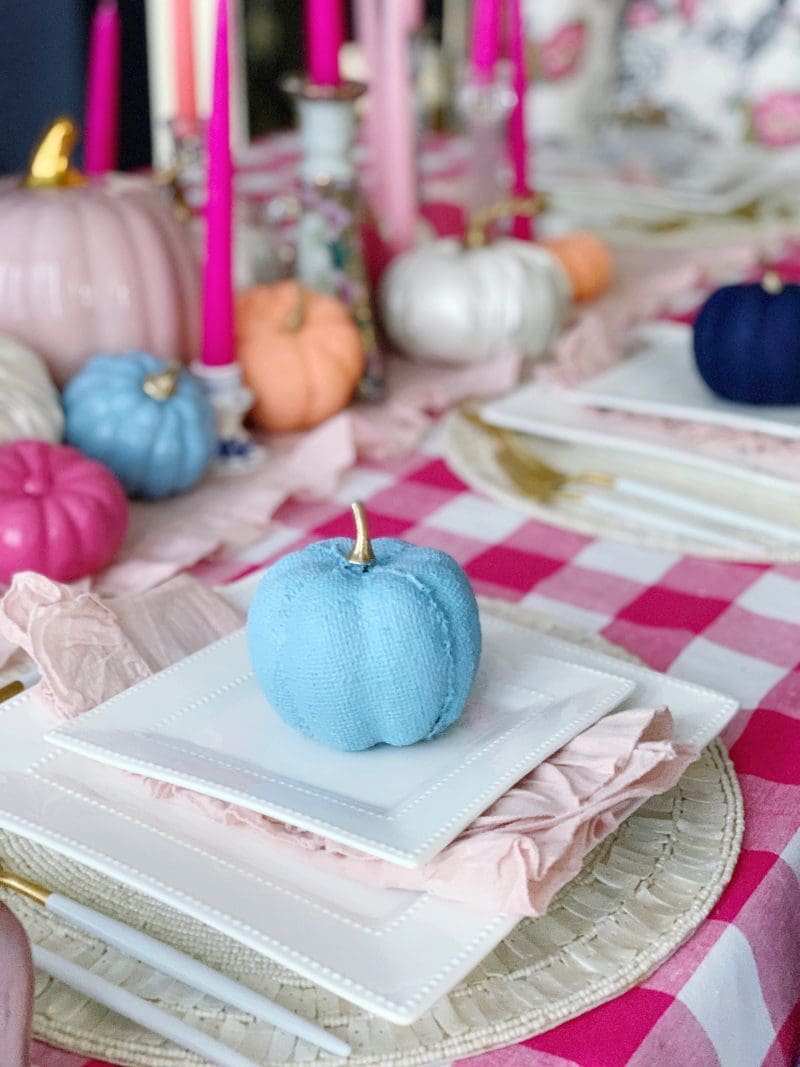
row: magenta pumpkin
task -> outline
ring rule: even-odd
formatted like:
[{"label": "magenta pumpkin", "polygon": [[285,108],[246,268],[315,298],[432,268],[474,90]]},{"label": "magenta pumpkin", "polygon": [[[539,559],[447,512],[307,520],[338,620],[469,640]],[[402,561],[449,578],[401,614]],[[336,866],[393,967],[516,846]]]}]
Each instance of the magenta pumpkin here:
[{"label": "magenta pumpkin", "polygon": [[67,119],[53,124],[36,152],[25,183],[8,183],[0,195],[0,331],[15,337],[42,355],[58,385],[63,385],[93,353],[142,349],[170,361],[190,358],[198,349],[199,273],[188,230],[178,222],[171,207],[150,181],[132,176],[112,175],[87,181],[70,168],[68,156],[77,134]]},{"label": "magenta pumpkin", "polygon": [[121,546],[127,529],[128,503],[121,485],[109,470],[70,447],[25,439],[0,447],[0,582],[8,583],[18,571],[34,570],[56,581],[70,581],[95,573],[109,564]]}]

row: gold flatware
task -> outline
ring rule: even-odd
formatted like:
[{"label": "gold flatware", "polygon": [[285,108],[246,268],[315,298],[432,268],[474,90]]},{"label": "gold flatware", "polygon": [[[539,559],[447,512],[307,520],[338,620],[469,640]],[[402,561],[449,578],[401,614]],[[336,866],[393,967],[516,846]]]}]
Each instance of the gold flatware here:
[{"label": "gold flatware", "polygon": [[[488,423],[472,408],[461,408],[463,415],[482,432],[493,439],[495,461],[517,490],[526,496],[545,504],[557,499],[577,502],[582,505],[652,529],[659,529],[682,534],[700,541],[752,554],[764,554],[765,546],[719,528],[733,526],[736,531],[756,532],[775,539],[800,543],[800,528],[791,527],[679,492],[626,477],[593,470],[571,474],[560,470],[545,462],[532,451],[530,441],[520,433]],[[688,521],[681,516],[686,514],[718,525],[710,526]],[[658,508],[667,508],[669,513],[661,512]]]}]

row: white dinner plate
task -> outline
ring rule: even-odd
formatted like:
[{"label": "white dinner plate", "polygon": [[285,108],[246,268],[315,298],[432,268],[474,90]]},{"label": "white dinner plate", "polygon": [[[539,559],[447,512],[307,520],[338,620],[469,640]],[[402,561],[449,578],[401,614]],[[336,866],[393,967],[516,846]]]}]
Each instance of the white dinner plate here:
[{"label": "white dinner plate", "polygon": [[337,752],[310,740],[285,725],[268,704],[252,674],[244,630],[228,636],[56,729],[46,739],[88,758],[217,797],[406,866],[418,866],[430,859],[517,780],[631,694],[633,682],[598,670],[530,653],[530,631],[486,615],[482,620],[483,646],[480,669],[467,706],[458,722],[436,739],[399,749],[384,745],[362,752]]},{"label": "white dinner plate", "polygon": [[[488,914],[425,894],[371,888],[308,867],[292,853],[262,846],[249,828],[226,826],[193,807],[162,802],[136,777],[46,744],[43,736],[53,725],[52,714],[32,690],[0,705],[0,824],[150,895],[266,955],[368,1011],[403,1025],[414,1021],[461,980],[516,925],[513,918]],[[509,637],[531,653],[564,659],[630,679],[636,686],[623,706],[671,706],[678,740],[704,746],[725,726],[737,709],[734,699],[537,632],[507,624]],[[230,594],[237,602],[254,587],[244,583]]]},{"label": "white dinner plate", "polygon": [[629,346],[633,353],[608,370],[569,389],[560,390],[558,395],[569,402],[581,405],[723,426],[738,430],[764,433],[786,438],[800,439],[800,405],[749,405],[727,401],[717,396],[705,385],[696,367],[692,347],[692,328],[675,322],[649,325],[631,336]]}]

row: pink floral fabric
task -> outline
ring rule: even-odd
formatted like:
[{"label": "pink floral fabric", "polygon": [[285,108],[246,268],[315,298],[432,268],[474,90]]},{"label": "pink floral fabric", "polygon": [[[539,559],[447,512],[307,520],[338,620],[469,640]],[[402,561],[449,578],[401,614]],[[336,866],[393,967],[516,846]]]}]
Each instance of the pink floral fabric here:
[{"label": "pink floral fabric", "polygon": [[752,141],[773,149],[800,144],[800,15],[800,0],[655,0],[628,0],[622,21],[617,78],[617,107],[624,111],[650,109],[666,112],[672,122],[703,136],[728,141]]}]

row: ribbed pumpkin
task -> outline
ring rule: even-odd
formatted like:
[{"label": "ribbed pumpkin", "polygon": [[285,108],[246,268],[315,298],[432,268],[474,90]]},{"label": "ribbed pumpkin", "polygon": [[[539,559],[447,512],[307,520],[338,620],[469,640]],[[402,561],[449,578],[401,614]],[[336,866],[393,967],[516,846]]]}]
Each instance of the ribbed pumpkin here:
[{"label": "ribbed pumpkin", "polygon": [[63,433],[64,418],[59,395],[42,360],[34,352],[11,337],[0,336],[0,443],[23,439],[39,439],[54,443],[60,441]]},{"label": "ribbed pumpkin", "polygon": [[35,155],[25,183],[7,185],[0,195],[0,332],[10,333],[42,355],[59,386],[69,379],[92,354],[142,348],[166,359],[187,359],[198,350],[199,272],[188,231],[180,225],[162,195],[147,179],[113,174],[88,181],[70,167],[68,156],[77,134],[69,121],[61,120],[50,129]]},{"label": "ribbed pumpkin", "polygon": [[587,300],[597,296],[607,289],[613,279],[614,273],[614,262],[608,247],[598,236],[587,232],[576,232],[567,235],[546,239],[542,243],[561,263],[569,277],[573,292],[574,299],[578,301]]},{"label": "ribbed pumpkin", "polygon": [[131,352],[115,356],[99,355],[92,358],[78,375],[70,381],[64,393],[67,441],[86,454],[108,466],[118,477],[130,496],[159,499],[185,491],[198,482],[216,454],[217,441],[214,411],[202,385],[178,364],[168,365],[147,353]]},{"label": "ribbed pumpkin", "polygon": [[760,283],[725,286],[712,293],[699,312],[694,329],[694,351],[697,368],[704,381],[715,394],[727,400],[754,405],[781,405],[800,404],[800,285],[783,285],[778,275],[769,270]]},{"label": "ribbed pumpkin", "polygon": [[334,297],[313,291],[291,279],[268,285],[255,286],[242,292],[237,299],[237,352],[245,381],[257,398],[250,414],[259,427],[271,432],[286,432],[306,429],[315,426],[345,407],[350,400],[364,368],[364,350],[360,334],[346,306]]},{"label": "ribbed pumpkin", "polygon": [[0,581],[8,583],[18,571],[34,570],[56,581],[72,581],[101,570],[113,559],[123,542],[128,522],[128,504],[120,483],[107,468],[67,446],[27,440],[0,446]]}]

